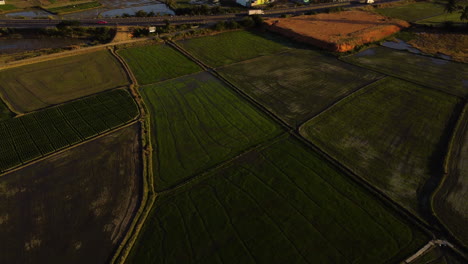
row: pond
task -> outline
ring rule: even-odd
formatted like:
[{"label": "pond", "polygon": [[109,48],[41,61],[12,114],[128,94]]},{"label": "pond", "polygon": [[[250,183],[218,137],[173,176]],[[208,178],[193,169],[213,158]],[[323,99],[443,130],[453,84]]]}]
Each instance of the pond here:
[{"label": "pond", "polygon": [[24,17],[29,18],[42,17],[46,17],[54,14],[52,14],[46,11],[39,9],[34,9],[25,11],[17,12],[16,12],[5,14],[6,17]]}]

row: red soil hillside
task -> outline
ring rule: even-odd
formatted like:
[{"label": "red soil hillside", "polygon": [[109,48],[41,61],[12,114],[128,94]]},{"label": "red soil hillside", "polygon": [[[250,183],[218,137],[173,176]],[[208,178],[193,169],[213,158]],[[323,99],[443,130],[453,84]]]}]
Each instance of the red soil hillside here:
[{"label": "red soil hillside", "polygon": [[325,14],[320,14],[309,16],[300,16],[288,18],[280,18],[270,19],[265,21],[269,30],[285,35],[299,41],[307,43],[332,51],[345,52],[351,50],[355,47],[370,42],[377,41],[397,32],[402,29],[411,26],[406,21],[387,18],[377,14],[363,11],[346,11],[342,12]]}]

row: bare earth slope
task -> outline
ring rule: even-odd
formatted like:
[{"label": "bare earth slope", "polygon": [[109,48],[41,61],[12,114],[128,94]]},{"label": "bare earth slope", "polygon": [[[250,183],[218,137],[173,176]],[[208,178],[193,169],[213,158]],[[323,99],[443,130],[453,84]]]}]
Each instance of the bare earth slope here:
[{"label": "bare earth slope", "polygon": [[280,18],[270,19],[266,21],[269,30],[291,37],[298,41],[310,44],[332,51],[345,52],[351,50],[356,46],[379,40],[409,26],[407,22],[401,20],[388,18],[381,16],[377,14],[363,11],[344,11],[344,12],[325,14],[319,14],[311,16],[301,16],[289,18]]}]

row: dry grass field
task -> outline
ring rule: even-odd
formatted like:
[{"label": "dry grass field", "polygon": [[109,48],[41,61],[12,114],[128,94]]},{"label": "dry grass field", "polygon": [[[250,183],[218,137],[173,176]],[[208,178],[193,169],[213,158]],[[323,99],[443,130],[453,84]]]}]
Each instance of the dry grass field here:
[{"label": "dry grass field", "polygon": [[19,67],[2,70],[0,72],[0,96],[12,106],[13,110],[20,112],[28,112],[49,106],[61,103],[106,90],[123,86],[128,84],[127,76],[118,61],[106,50],[37,63]]}]

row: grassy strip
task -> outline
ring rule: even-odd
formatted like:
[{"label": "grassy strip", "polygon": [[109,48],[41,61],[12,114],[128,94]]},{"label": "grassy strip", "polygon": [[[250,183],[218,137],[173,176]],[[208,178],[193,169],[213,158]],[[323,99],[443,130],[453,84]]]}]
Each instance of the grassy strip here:
[{"label": "grassy strip", "polygon": [[134,102],[128,93],[123,90],[115,90],[110,92],[106,92],[98,95],[68,103],[60,106],[54,107],[0,122],[0,171],[4,171],[41,157],[71,145],[73,145],[92,137],[119,126],[132,120],[138,115],[138,110]]},{"label": "grassy strip", "polygon": [[48,8],[46,10],[52,13],[59,14],[73,13],[74,12],[83,11],[83,10],[96,8],[102,6],[102,4],[96,1],[92,1],[90,2],[82,3],[69,5],[63,6],[58,7]]},{"label": "grassy strip", "polygon": [[155,182],[157,190],[163,190],[175,185],[186,179],[238,154],[247,148],[272,138],[281,133],[280,127],[272,122],[265,116],[243,101],[220,82],[208,73],[203,73],[177,79],[154,85],[143,87],[142,93],[152,118],[151,128],[152,126],[153,147],[157,152],[153,161],[156,177]]},{"label": "grassy strip", "polygon": [[413,54],[403,51],[399,51],[383,47],[377,47],[365,50],[352,56],[342,57],[342,60],[367,68],[392,76],[400,78],[455,95],[462,97],[468,95],[468,91],[465,78],[464,76],[468,76],[468,65],[464,64],[431,57]]},{"label": "grassy strip", "polygon": [[362,86],[382,77],[380,74],[338,61],[336,58],[313,51],[297,49],[263,57],[231,65],[217,69],[220,74],[270,110],[292,127],[296,127],[311,117],[327,108],[336,101],[346,96]]},{"label": "grassy strip", "polygon": [[18,67],[6,69],[0,71],[0,93],[2,98],[10,105],[12,110],[16,112],[28,112],[56,104],[58,104],[106,90],[123,86],[129,84],[124,71],[118,61],[106,50],[100,51],[46,61]]},{"label": "grassy strip", "polygon": [[445,14],[428,18],[417,21],[418,24],[433,25],[438,25],[442,24],[446,22],[458,23],[462,23],[463,21],[460,20],[460,13],[458,12],[454,12],[456,13],[449,14]]},{"label": "grassy strip", "polygon": [[4,5],[0,5],[0,11],[9,11],[17,9],[17,7],[11,4],[6,4]]},{"label": "grassy strip", "polygon": [[264,55],[276,53],[288,48],[277,41],[279,40],[267,34],[262,35],[256,34],[246,31],[234,31],[219,34],[212,36],[196,38],[177,42],[177,44],[208,65],[212,67],[216,67],[241,61]]},{"label": "grassy strip", "polygon": [[436,191],[432,195],[432,210],[434,214],[447,228],[452,235],[466,247],[468,247],[468,233],[466,230],[466,220],[468,216],[466,212],[466,206],[467,194],[466,190],[468,185],[466,181],[466,162],[468,155],[468,138],[467,134],[468,122],[468,106],[465,102],[465,106],[459,118],[448,148],[444,164],[444,176]]},{"label": "grassy strip", "polygon": [[160,198],[150,215],[135,246],[126,263],[164,263],[170,261],[185,263],[202,260],[206,263],[216,262],[231,263],[369,263],[396,262],[425,243],[428,238],[404,220],[394,215],[390,210],[316,154],[293,139],[284,139],[262,150],[255,150],[240,157],[223,168],[213,172],[205,180],[195,184],[187,185],[171,195]]},{"label": "grassy strip", "polygon": [[416,214],[420,213],[419,208],[419,198],[423,186],[429,178],[440,175],[445,146],[447,125],[460,99],[393,78],[387,78],[365,88],[340,102],[303,125],[300,129],[301,134],[323,150],[382,191],[394,200]]},{"label": "grassy strip", "polygon": [[200,71],[201,68],[181,54],[170,47],[166,45],[153,45],[151,46],[136,47],[119,50],[118,54],[122,56],[128,64],[135,75],[140,85],[150,84],[188,74]]}]

